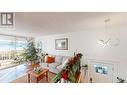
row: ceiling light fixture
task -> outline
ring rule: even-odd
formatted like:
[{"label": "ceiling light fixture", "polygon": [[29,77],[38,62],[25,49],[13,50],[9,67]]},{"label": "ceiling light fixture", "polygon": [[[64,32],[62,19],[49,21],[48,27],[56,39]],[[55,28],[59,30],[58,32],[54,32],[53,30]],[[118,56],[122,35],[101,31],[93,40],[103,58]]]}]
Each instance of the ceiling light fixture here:
[{"label": "ceiling light fixture", "polygon": [[[105,37],[107,39],[103,39],[99,40],[99,43],[103,48],[107,46],[115,46],[119,45],[119,41],[120,42],[118,38],[109,36],[109,35],[106,36],[107,33],[108,35],[108,24],[110,21],[109,17],[108,19],[106,19],[104,20],[105,24],[105,34],[106,32]],[[113,36],[114,36],[114,35],[113,34]]]}]

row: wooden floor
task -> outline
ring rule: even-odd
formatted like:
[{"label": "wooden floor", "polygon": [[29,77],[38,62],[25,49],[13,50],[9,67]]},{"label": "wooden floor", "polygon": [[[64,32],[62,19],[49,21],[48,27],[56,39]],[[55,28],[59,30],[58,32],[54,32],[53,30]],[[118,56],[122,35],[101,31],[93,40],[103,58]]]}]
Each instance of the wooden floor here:
[{"label": "wooden floor", "polygon": [[[0,83],[7,83],[12,82],[17,83],[20,82],[18,83],[22,82],[20,83],[26,83],[27,81],[26,82],[27,78],[26,75],[28,70],[30,70],[30,68],[28,68],[25,64],[21,64],[23,65],[20,65],[6,69],[2,70],[0,70]],[[56,74],[52,75],[49,77],[51,81],[51,77],[52,79],[55,75]]]},{"label": "wooden floor", "polygon": [[25,65],[23,64],[21,65],[20,65],[6,69],[0,70],[0,83],[8,83],[26,74],[27,70]]}]

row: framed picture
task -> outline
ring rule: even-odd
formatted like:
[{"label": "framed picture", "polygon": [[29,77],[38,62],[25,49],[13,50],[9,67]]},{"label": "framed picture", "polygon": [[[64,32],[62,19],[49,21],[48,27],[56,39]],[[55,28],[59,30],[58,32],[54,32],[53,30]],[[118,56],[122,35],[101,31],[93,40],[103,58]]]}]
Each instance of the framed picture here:
[{"label": "framed picture", "polygon": [[55,49],[58,50],[68,50],[68,38],[63,38],[61,39],[56,39],[55,42]]}]

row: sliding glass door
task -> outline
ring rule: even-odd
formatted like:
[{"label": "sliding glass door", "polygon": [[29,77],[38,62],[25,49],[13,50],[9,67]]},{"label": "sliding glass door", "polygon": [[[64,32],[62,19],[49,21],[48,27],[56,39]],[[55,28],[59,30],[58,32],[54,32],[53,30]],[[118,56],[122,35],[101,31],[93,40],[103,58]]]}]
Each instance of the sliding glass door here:
[{"label": "sliding glass door", "polygon": [[24,37],[10,36],[4,35],[0,35],[0,66],[4,66],[9,65],[14,63],[14,61],[21,57],[21,54],[26,46],[27,42],[26,38]]}]

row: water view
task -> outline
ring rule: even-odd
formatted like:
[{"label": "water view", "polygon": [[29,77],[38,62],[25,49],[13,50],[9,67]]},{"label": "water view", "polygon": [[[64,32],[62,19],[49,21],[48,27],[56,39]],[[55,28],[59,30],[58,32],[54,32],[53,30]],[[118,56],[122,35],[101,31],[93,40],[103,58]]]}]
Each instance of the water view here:
[{"label": "water view", "polygon": [[3,67],[10,66],[8,65],[13,64],[15,59],[19,57],[20,57],[21,54],[26,46],[26,41],[14,40],[12,40],[0,39],[0,65],[1,69]]}]

